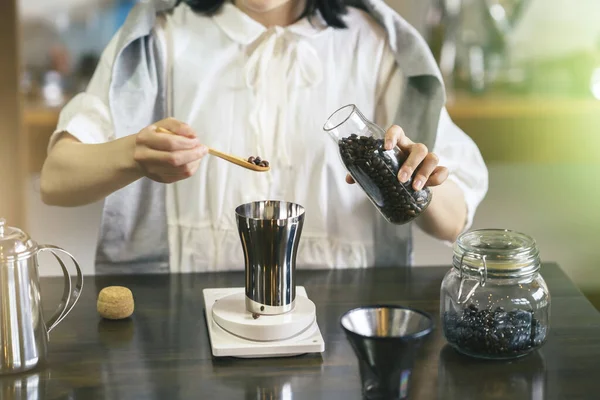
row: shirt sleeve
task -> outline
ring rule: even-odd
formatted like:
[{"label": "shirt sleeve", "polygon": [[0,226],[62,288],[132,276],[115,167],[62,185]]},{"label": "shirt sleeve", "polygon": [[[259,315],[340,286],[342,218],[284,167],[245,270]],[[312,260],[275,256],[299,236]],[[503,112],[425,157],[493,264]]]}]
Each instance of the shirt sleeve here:
[{"label": "shirt sleeve", "polygon": [[117,33],[103,52],[98,64],[85,92],[79,93],[64,106],[60,113],[57,126],[49,141],[48,150],[52,148],[62,133],[67,132],[83,143],[97,144],[106,142],[114,139],[114,130],[109,107],[108,96],[112,73],[112,66],[116,50],[116,39],[119,33]]},{"label": "shirt sleeve", "polygon": [[[447,167],[449,171],[449,180],[455,182],[462,191],[467,209],[467,217],[463,231],[467,230],[472,226],[475,213],[479,205],[487,193],[488,187],[488,171],[477,145],[469,136],[453,123],[445,107],[441,114],[435,144],[432,150],[439,158],[439,165]],[[394,58],[392,51],[388,49],[383,55],[380,71],[377,93],[378,99],[375,115],[377,124],[386,128],[392,125],[399,107],[404,86],[404,77]]]}]

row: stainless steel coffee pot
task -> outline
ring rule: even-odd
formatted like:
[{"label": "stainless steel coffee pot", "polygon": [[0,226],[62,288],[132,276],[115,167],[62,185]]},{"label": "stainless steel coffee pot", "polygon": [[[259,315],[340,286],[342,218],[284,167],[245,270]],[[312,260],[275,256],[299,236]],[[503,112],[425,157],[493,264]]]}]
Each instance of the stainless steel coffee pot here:
[{"label": "stainless steel coffee pot", "polygon": [[[48,245],[39,245],[20,229],[7,226],[5,220],[0,217],[0,374],[15,373],[30,370],[45,361],[50,331],[72,310],[79,298],[83,285],[83,278],[80,267],[72,255],[59,247]],[[38,254],[42,252],[50,252],[57,260],[64,274],[64,288],[61,300],[56,311],[48,320],[44,320],[41,301],[38,268]],[[59,252],[67,255],[72,261],[76,269],[77,276],[74,283],[65,264],[59,256]]]}]

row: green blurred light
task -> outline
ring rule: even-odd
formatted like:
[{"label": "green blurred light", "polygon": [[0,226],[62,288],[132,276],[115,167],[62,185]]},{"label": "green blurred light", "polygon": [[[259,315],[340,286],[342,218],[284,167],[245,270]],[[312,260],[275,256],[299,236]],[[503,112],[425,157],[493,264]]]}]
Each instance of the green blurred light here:
[{"label": "green blurred light", "polygon": [[600,100],[600,68],[596,68],[593,72],[592,74],[591,81],[591,88],[592,94],[596,99]]}]

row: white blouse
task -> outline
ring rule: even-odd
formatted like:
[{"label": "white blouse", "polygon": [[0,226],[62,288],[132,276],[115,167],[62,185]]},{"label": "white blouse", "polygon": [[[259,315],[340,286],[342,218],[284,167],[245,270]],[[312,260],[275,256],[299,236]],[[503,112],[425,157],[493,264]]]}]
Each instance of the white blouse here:
[{"label": "white blouse", "polygon": [[[301,267],[364,267],[373,263],[375,247],[374,232],[382,218],[358,186],[345,183],[346,171],[338,157],[337,146],[322,129],[327,117],[340,106],[353,103],[369,118],[385,128],[391,125],[401,97],[403,77],[387,44],[385,32],[372,18],[362,11],[351,7],[344,19],[349,29],[332,29],[320,18],[304,19],[288,27],[265,28],[231,4],[225,4],[219,13],[211,17],[196,14],[186,5],[179,6],[168,18],[174,44],[173,117],[191,125],[203,143],[219,150],[245,157],[253,155],[269,160],[273,169],[268,173],[256,173],[242,169],[212,156],[205,156],[195,176],[167,186],[167,214],[172,271],[207,271],[245,268],[233,210],[240,204],[264,199],[292,201],[306,207],[306,216],[297,262]],[[62,112],[56,132],[67,131],[85,143],[100,143],[115,139],[108,104],[108,89],[115,49],[114,39],[106,50],[86,94],[71,101]],[[487,171],[477,147],[469,137],[457,129],[439,133],[433,151],[440,157],[440,164],[449,168],[451,177],[463,190],[468,208],[468,228],[478,205],[487,191]]]}]

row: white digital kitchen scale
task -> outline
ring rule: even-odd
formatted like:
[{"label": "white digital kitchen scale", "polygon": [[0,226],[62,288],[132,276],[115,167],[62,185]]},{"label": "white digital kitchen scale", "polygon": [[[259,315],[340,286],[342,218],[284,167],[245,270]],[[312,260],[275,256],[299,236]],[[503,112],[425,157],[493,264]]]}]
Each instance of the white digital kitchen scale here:
[{"label": "white digital kitchen scale", "polygon": [[310,353],[320,353],[324,351],[324,341],[316,320],[316,309],[314,303],[308,298],[305,288],[297,285],[294,309],[284,314],[276,315],[254,315],[247,310],[245,304],[245,288],[230,288],[204,289],[203,294],[205,305],[205,314],[213,356],[220,357],[255,358],[278,357],[286,357]]}]

